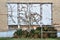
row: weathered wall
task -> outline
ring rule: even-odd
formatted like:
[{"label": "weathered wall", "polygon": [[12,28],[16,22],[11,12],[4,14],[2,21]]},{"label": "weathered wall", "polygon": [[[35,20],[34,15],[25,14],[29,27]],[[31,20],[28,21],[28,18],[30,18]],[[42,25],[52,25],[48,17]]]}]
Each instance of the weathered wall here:
[{"label": "weathered wall", "polygon": [[0,0],[0,31],[6,31],[8,29],[7,26],[7,9],[6,4],[6,0]]},{"label": "weathered wall", "polygon": [[53,11],[52,9],[53,17],[53,24],[59,24],[60,26],[60,0],[0,0],[0,31],[3,31],[8,30],[7,21],[7,4],[6,6],[7,2],[33,2],[46,3],[53,3]]}]

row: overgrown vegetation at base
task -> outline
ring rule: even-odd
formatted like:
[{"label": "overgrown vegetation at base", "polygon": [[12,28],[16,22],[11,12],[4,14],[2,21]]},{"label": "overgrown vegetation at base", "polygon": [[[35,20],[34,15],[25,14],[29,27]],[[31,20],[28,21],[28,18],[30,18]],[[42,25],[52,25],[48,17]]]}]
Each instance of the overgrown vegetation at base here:
[{"label": "overgrown vegetation at base", "polygon": [[0,40],[60,40],[60,38],[43,38],[45,39],[37,38],[0,38]]},{"label": "overgrown vegetation at base", "polygon": [[[26,30],[19,29],[14,33],[14,36],[13,36],[14,38],[41,38],[41,27],[37,27],[36,30],[33,29],[31,29],[31,31],[29,32]],[[43,27],[43,38],[56,38],[57,37],[57,30],[56,29],[54,29],[54,27]],[[50,33],[50,32],[52,32]],[[55,32],[54,31],[55,31]],[[54,32],[54,33],[53,33]]]}]

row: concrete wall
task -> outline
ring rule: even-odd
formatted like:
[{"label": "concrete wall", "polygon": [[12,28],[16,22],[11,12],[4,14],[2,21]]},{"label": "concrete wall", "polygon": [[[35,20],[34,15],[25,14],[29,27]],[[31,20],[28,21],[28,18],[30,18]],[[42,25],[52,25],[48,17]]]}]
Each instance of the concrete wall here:
[{"label": "concrete wall", "polygon": [[[53,3],[53,8],[52,6],[53,11],[52,9],[53,17],[53,24],[56,25],[56,24],[60,26],[60,0],[0,0],[0,31],[7,31],[8,30],[7,21],[7,4],[6,6],[7,2],[35,2],[39,3],[37,2],[42,3]],[[58,29],[58,28],[57,27],[57,29]]]}]

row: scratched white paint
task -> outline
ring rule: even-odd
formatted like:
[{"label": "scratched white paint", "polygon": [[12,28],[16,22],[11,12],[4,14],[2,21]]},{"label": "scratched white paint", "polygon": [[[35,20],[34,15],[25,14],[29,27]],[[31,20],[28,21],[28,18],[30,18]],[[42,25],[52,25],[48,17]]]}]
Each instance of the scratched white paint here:
[{"label": "scratched white paint", "polygon": [[13,37],[13,35],[16,30],[11,30],[13,31],[1,32],[0,33],[0,37]]}]

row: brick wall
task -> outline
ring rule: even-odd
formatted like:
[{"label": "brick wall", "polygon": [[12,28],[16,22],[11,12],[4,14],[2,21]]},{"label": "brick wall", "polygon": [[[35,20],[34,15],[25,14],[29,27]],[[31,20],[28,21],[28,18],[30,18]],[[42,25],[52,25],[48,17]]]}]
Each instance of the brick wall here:
[{"label": "brick wall", "polygon": [[53,3],[53,8],[52,6],[53,11],[52,9],[53,16],[52,14],[53,20],[53,24],[58,25],[56,24],[60,25],[60,0],[0,0],[0,31],[4,31],[8,30],[7,19],[7,4],[6,6],[7,2],[35,2],[46,3],[50,3],[48,2]]}]

